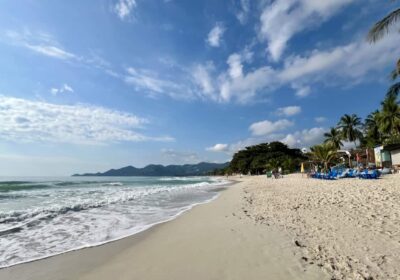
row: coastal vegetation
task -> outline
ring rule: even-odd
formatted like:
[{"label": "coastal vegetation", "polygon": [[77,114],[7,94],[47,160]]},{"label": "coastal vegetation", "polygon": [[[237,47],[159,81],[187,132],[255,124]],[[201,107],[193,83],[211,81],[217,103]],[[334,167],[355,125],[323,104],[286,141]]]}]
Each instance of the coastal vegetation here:
[{"label": "coastal vegetation", "polygon": [[260,174],[264,173],[266,169],[270,170],[279,168],[280,167],[286,172],[293,172],[299,169],[300,163],[306,159],[305,155],[298,149],[290,149],[287,145],[280,142],[273,142],[269,143],[264,143],[248,147],[234,154],[233,158],[229,166],[225,171],[229,173],[241,173],[245,174],[249,173],[254,174]]}]

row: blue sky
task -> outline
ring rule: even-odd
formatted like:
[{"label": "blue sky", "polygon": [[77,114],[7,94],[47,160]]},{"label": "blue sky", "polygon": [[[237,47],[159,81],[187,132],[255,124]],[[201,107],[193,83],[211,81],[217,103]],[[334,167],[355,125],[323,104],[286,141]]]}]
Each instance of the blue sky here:
[{"label": "blue sky", "polygon": [[130,165],[141,167],[150,163],[173,164],[195,163],[200,161],[221,162],[229,160],[234,152],[248,145],[279,139],[293,147],[308,147],[321,141],[325,130],[337,123],[339,117],[346,113],[356,113],[363,117],[378,107],[390,83],[388,75],[398,55],[398,36],[397,31],[373,46],[366,42],[366,33],[372,24],[391,10],[396,3],[374,0],[262,0],[258,1],[242,0],[217,1],[211,0],[108,0],[82,1],[27,0],[23,1],[0,1],[0,176],[33,175],[67,175],[78,172],[100,171]]}]

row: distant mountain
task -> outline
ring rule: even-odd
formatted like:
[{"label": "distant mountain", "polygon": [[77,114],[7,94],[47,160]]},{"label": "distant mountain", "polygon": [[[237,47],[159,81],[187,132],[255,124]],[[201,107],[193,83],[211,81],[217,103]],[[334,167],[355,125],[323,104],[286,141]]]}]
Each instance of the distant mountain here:
[{"label": "distant mountain", "polygon": [[162,165],[149,165],[143,168],[138,168],[131,166],[124,167],[119,169],[111,169],[103,173],[95,173],[75,174],[71,176],[197,176],[206,175],[215,170],[227,167],[229,164],[229,162],[225,163],[210,163],[202,162],[197,164],[173,165],[164,166]]}]

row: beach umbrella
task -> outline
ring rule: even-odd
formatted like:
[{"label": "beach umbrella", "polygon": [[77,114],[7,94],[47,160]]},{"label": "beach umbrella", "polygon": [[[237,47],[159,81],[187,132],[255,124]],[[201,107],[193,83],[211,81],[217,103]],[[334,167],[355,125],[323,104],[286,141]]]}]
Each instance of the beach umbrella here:
[{"label": "beach umbrella", "polygon": [[301,173],[304,173],[304,164],[302,161],[301,166]]}]

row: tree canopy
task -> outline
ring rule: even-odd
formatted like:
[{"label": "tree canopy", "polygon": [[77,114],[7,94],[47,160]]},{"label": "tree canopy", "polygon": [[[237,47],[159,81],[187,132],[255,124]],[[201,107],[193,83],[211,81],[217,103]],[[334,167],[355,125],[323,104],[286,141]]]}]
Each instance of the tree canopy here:
[{"label": "tree canopy", "polygon": [[272,170],[281,167],[286,172],[292,172],[299,168],[300,162],[306,159],[305,157],[299,149],[292,149],[280,142],[273,142],[269,143],[265,143],[247,147],[244,149],[235,153],[229,167],[229,171],[236,173],[242,173],[246,174],[250,172],[252,174],[260,174],[265,172],[265,170]]}]

